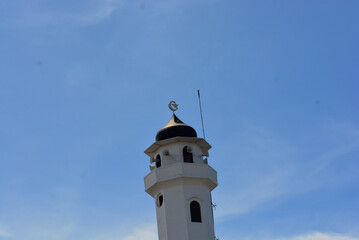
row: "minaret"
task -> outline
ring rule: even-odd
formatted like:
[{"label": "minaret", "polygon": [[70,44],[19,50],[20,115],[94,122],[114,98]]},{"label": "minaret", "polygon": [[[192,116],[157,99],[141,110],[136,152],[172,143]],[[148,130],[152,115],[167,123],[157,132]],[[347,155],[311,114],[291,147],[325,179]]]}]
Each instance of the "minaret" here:
[{"label": "minaret", "polygon": [[211,197],[211,192],[217,185],[217,172],[207,164],[208,150],[212,147],[202,138],[198,138],[195,130],[191,127],[180,120],[174,113],[178,106],[173,101],[168,105],[173,112],[172,117],[166,125],[156,134],[156,141],[144,152],[151,158],[150,173],[144,177],[145,187],[145,191],[155,199],[155,202],[159,240],[215,240],[214,225]]}]

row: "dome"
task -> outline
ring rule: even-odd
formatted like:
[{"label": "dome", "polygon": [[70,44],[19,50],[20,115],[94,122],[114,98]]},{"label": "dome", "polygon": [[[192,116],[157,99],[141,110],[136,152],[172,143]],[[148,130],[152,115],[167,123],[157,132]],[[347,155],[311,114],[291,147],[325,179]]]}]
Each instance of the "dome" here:
[{"label": "dome", "polygon": [[188,125],[184,123],[174,114],[173,115],[167,124],[160,130],[158,132],[156,135],[156,141],[159,141],[171,138],[178,137],[192,137],[196,138],[197,136],[196,130]]}]

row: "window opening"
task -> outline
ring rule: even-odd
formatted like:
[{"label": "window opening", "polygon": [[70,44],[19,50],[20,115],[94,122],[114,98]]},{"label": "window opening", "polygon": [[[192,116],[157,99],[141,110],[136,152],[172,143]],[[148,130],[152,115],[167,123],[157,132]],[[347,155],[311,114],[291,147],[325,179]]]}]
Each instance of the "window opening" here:
[{"label": "window opening", "polygon": [[183,156],[184,162],[191,163],[193,163],[193,155],[189,147],[187,146],[186,145],[183,149]]},{"label": "window opening", "polygon": [[157,198],[157,206],[160,207],[162,206],[163,202],[163,195],[159,195]]},{"label": "window opening", "polygon": [[202,222],[201,216],[201,212],[200,205],[197,201],[192,201],[190,204],[191,221],[192,222]]},{"label": "window opening", "polygon": [[159,154],[156,156],[156,168],[162,167],[161,166],[161,158]]}]

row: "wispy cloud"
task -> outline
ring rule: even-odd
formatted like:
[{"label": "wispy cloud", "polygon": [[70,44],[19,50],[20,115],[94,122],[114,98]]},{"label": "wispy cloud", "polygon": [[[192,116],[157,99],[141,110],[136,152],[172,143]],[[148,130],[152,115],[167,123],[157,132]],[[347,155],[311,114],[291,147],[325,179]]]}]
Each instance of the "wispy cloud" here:
[{"label": "wispy cloud", "polygon": [[26,3],[13,6],[11,15],[3,16],[2,25],[7,24],[16,24],[23,27],[30,26],[60,26],[64,25],[70,27],[92,25],[110,18],[114,13],[115,11],[124,6],[124,0],[92,0],[84,2],[81,8],[65,8],[60,10],[56,9],[56,6],[49,6],[42,1],[35,1],[30,4]]},{"label": "wispy cloud", "polygon": [[130,228],[125,229],[125,227],[126,223],[121,226],[113,227],[105,232],[95,234],[95,236],[92,236],[87,239],[96,240],[156,240],[158,239],[156,230],[157,230],[155,225],[153,224],[140,224],[132,229]]},{"label": "wispy cloud", "polygon": [[[237,180],[231,179],[230,182],[231,189],[219,189],[220,192],[214,200],[219,205],[215,213],[217,220],[228,220],[228,217],[249,212],[266,202],[287,193],[290,188],[288,184],[294,174],[295,164],[294,157],[296,154],[296,149],[292,146],[270,132],[255,126],[250,125],[245,128],[246,130],[241,133],[243,140],[235,141],[238,149],[238,154],[240,157],[240,164],[236,158],[233,163],[227,162],[232,166],[242,165],[242,168],[231,168],[224,170],[229,174],[235,176],[239,176]],[[237,171],[234,173],[229,173],[233,171]]]},{"label": "wispy cloud", "polygon": [[7,220],[1,223],[0,224],[0,239],[10,239],[14,240],[21,239],[25,239],[29,240],[36,239],[40,240],[45,239],[51,240],[66,239],[77,229],[76,220],[77,217],[75,213],[76,207],[76,200],[78,197],[78,193],[76,189],[72,188],[55,188],[47,198],[36,198],[30,199],[26,202],[19,200],[14,202],[14,206],[8,209],[2,210],[2,217]]},{"label": "wispy cloud", "polygon": [[[308,232],[310,233],[306,233],[292,236],[287,236],[277,237],[261,235],[262,236],[253,235],[241,237],[242,240],[254,240],[252,239],[261,240],[359,240],[359,238],[353,236],[349,234],[342,234],[327,232]],[[229,239],[233,240],[237,240],[239,238],[235,237],[230,237]]]},{"label": "wispy cloud", "polygon": [[0,237],[6,238],[11,237],[11,234],[1,226],[0,227]]},{"label": "wispy cloud", "polygon": [[93,24],[106,19],[110,17],[116,10],[124,5],[124,1],[122,0],[96,0],[94,4],[96,6],[95,7],[85,14],[81,15],[73,15],[70,17],[79,23],[79,24],[84,25],[88,25]]},{"label": "wispy cloud", "polygon": [[333,233],[329,233],[313,232],[315,233],[311,233],[303,235],[297,236],[290,238],[281,238],[276,240],[358,240],[358,238],[353,237],[345,235],[337,234]]},{"label": "wispy cloud", "polygon": [[219,195],[217,198],[219,205],[218,211],[216,211],[215,215],[218,220],[222,220],[224,217],[228,217],[234,215],[243,214],[251,211],[262,204],[270,200],[285,194],[288,190],[286,183],[287,178],[286,174],[275,173],[261,178],[248,184],[248,185],[241,189],[233,193]]},{"label": "wispy cloud", "polygon": [[154,227],[141,227],[143,228],[137,227],[139,228],[136,228],[128,235],[122,238],[119,239],[124,240],[157,240],[157,233],[153,230],[155,230]]},{"label": "wispy cloud", "polygon": [[325,136],[329,138],[335,139],[335,147],[327,150],[319,155],[316,159],[316,164],[310,172],[309,177],[313,176],[321,171],[336,160],[350,153],[359,152],[359,131],[358,127],[350,123],[346,122],[335,122],[333,121],[325,126],[328,130],[326,131],[329,136]]},{"label": "wispy cloud", "polygon": [[[241,176],[236,180],[232,179],[230,184],[231,188],[227,189],[222,185],[214,200],[218,206],[217,210],[215,211],[216,219],[220,221],[225,220],[229,220],[231,216],[247,213],[254,210],[269,201],[283,196],[300,194],[323,186],[329,184],[325,179],[327,175],[332,177],[332,174],[328,173],[327,167],[342,159],[345,155],[359,151],[358,131],[355,126],[345,127],[341,123],[339,128],[332,125],[326,126],[325,132],[329,132],[333,140],[330,144],[331,148],[323,149],[314,153],[310,152],[311,146],[295,145],[295,141],[289,141],[281,138],[273,133],[249,124],[241,134],[240,142],[235,141],[241,164],[246,167],[239,169],[234,167],[226,169],[226,176]],[[238,163],[227,162],[232,166],[238,165]],[[227,147],[233,147],[230,143]],[[234,158],[229,156],[225,158]]]},{"label": "wispy cloud", "polygon": [[10,240],[26,239],[30,240],[37,239],[44,239],[53,240],[68,239],[71,234],[76,228],[75,224],[71,223],[63,223],[60,221],[56,221],[56,224],[53,220],[48,222],[38,222],[23,224],[24,225],[12,224],[10,222],[9,230],[0,229],[0,239],[5,240]]},{"label": "wispy cloud", "polygon": [[273,183],[260,185],[250,185],[254,188],[247,188],[241,191],[237,191],[236,193],[228,194],[224,194],[219,196],[215,199],[215,203],[219,205],[215,212],[215,217],[216,221],[227,221],[238,215],[244,214],[252,211],[269,201],[276,198],[281,196],[287,193],[287,189],[280,186],[276,186],[274,182]]},{"label": "wispy cloud", "polygon": [[332,162],[341,157],[347,154],[359,151],[359,141],[358,143],[354,143],[340,146],[334,149],[332,149],[318,157],[318,165],[314,168],[313,169],[308,176],[309,177],[310,177],[316,174],[322,170]]}]

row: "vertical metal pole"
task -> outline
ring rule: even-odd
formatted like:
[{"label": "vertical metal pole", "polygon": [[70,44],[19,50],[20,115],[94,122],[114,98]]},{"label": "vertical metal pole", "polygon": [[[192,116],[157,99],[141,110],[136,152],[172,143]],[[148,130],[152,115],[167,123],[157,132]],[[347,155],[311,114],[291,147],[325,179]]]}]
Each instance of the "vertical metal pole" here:
[{"label": "vertical metal pole", "polygon": [[[202,126],[203,133],[203,137],[205,140],[205,135],[203,119],[202,109],[201,105],[200,94],[199,88],[197,91],[198,95],[200,110]],[[212,194],[210,193],[211,208],[212,218],[213,227],[215,238],[214,240],[218,239],[215,234],[216,234],[215,231],[214,219],[213,206],[214,206],[212,200]]]},{"label": "vertical metal pole", "polygon": [[204,126],[203,119],[202,110],[200,97],[200,93],[199,89],[197,90],[198,96],[200,109],[201,121],[202,123],[203,137],[205,140],[205,135]]}]

